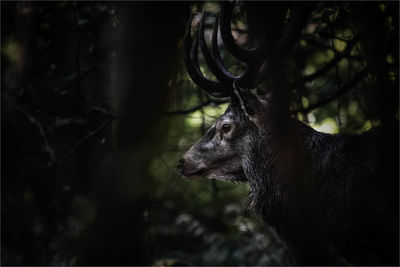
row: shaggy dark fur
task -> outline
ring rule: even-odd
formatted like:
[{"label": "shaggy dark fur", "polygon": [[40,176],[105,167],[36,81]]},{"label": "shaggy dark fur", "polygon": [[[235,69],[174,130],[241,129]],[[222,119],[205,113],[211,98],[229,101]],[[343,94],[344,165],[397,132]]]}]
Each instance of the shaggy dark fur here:
[{"label": "shaggy dark fur", "polygon": [[[331,135],[318,132],[298,121],[292,121],[290,131],[292,140],[288,144],[287,136],[281,140],[274,140],[259,131],[253,131],[254,142],[246,153],[247,159],[243,165],[245,175],[251,187],[250,198],[250,205],[253,211],[267,223],[274,227],[277,231],[289,244],[295,256],[295,264],[340,265],[349,264],[360,265],[399,265],[398,246],[398,142],[395,134],[389,134],[381,129],[373,130],[361,135]],[[271,146],[271,142],[279,144]],[[289,164],[297,161],[298,164]]]},{"label": "shaggy dark fur", "polygon": [[381,127],[360,135],[330,134],[321,133],[296,120],[290,119],[285,122],[284,117],[275,115],[268,97],[258,98],[246,91],[231,97],[231,103],[228,109],[207,132],[183,157],[178,168],[183,175],[190,177],[200,176],[221,179],[232,182],[248,182],[250,186],[250,206],[256,215],[275,228],[281,237],[287,242],[295,257],[294,263],[304,265],[399,265],[398,247],[399,235],[398,226],[399,207],[398,202],[398,129]]}]

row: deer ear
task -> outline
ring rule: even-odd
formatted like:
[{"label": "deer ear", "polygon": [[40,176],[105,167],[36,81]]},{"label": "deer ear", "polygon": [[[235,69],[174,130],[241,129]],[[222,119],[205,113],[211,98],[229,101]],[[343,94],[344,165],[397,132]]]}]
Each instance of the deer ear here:
[{"label": "deer ear", "polygon": [[[231,98],[232,105],[238,106],[248,117],[250,117],[254,115],[254,110],[251,106],[251,102],[255,101],[253,99],[257,100],[255,96],[248,90],[245,90],[241,88],[240,87],[235,80],[233,86],[233,95]],[[254,101],[249,101],[251,99]]]},{"label": "deer ear", "polygon": [[257,127],[262,126],[267,118],[270,108],[269,109],[271,99],[271,95],[267,94],[262,96],[257,96],[253,94],[250,90],[246,90],[239,87],[237,83],[234,83],[233,88],[234,88],[233,92],[233,96],[231,98],[231,105],[236,107],[242,111],[249,119],[251,121],[256,124]]}]

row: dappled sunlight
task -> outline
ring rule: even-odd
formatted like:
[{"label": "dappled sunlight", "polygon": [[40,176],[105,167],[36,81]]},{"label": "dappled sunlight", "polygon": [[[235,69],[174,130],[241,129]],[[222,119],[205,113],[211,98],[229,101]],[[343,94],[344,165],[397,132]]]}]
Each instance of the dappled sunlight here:
[{"label": "dappled sunlight", "polygon": [[228,105],[228,103],[224,103],[219,105],[215,107],[211,106],[207,106],[202,109],[189,114],[185,117],[185,123],[188,127],[199,128],[203,123],[203,119],[205,124],[209,126],[213,124],[219,116],[221,116],[225,111]]},{"label": "dappled sunlight", "polygon": [[335,134],[339,132],[339,128],[335,120],[331,118],[326,118],[320,123],[314,123],[309,125],[315,129],[315,130],[326,133]]},{"label": "dappled sunlight", "polygon": [[[7,266],[147,266],[265,266],[294,265],[293,257],[276,230],[294,226],[286,232],[298,234],[294,244],[316,246],[319,233],[337,226],[350,229],[351,216],[364,208],[368,214],[374,205],[363,205],[363,172],[378,156],[351,154],[358,151],[357,134],[374,135],[376,127],[398,125],[399,114],[398,99],[398,2],[331,2],[299,4],[243,1],[154,3],[127,1],[116,2],[46,1],[39,3],[28,1],[1,1],[2,125],[2,217],[1,264]],[[230,97],[234,99],[230,113],[198,143],[208,130],[228,108]],[[313,217],[315,203],[327,209],[328,218]],[[296,119],[323,133],[340,135],[330,138],[288,118]],[[197,35],[199,48],[195,60],[193,41]],[[260,102],[247,91],[266,95]],[[335,142],[328,152],[330,140],[343,140],[344,148]],[[197,34],[201,20],[205,38]],[[357,187],[351,180],[336,181],[357,176]],[[385,240],[379,243],[382,252],[388,247]],[[348,217],[348,223],[340,226],[340,219]],[[219,13],[219,30],[213,34]],[[339,163],[328,155],[346,159]],[[348,252],[368,259],[368,254]],[[293,129],[294,136],[285,134],[286,129]],[[382,138],[392,148],[393,140]],[[320,177],[333,182],[328,186]],[[355,203],[341,203],[353,198]],[[397,161],[391,156],[385,162]],[[223,179],[207,179],[199,175]],[[357,238],[370,237],[361,233]]]}]

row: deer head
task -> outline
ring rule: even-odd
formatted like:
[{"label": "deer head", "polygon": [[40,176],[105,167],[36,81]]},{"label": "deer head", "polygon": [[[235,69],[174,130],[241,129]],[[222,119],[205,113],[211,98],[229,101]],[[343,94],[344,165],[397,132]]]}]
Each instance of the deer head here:
[{"label": "deer head", "polygon": [[[270,98],[272,93],[266,96],[255,95],[249,91],[260,83],[259,77],[265,67],[265,50],[261,45],[252,49],[243,49],[236,44],[232,35],[230,25],[234,3],[222,2],[221,13],[217,14],[214,25],[211,43],[211,53],[206,46],[204,35],[204,24],[205,12],[194,34],[194,41],[191,37],[191,29],[192,15],[187,26],[184,39],[184,59],[187,70],[192,80],[201,88],[214,97],[230,97],[229,106],[223,115],[211,126],[203,137],[187,151],[179,162],[177,168],[181,174],[189,178],[202,177],[221,179],[231,181],[245,181],[246,177],[244,168],[254,147],[260,146],[260,142],[265,142],[271,134]],[[225,67],[218,49],[217,40],[218,26],[220,26],[221,36],[227,50],[234,56],[247,64],[246,70],[239,76],[232,75]],[[288,29],[289,34],[284,34],[271,53],[275,56],[282,52],[282,48],[293,42],[293,32],[299,31],[298,21],[292,19]],[[208,67],[219,81],[213,81],[204,77],[200,69],[198,61],[198,49],[199,45]]]},{"label": "deer head", "polygon": [[[249,92],[240,92],[243,90],[235,86],[234,90],[234,94],[231,98],[229,106],[223,115],[210,127],[202,138],[187,151],[178,164],[178,168],[182,175],[189,177],[204,176],[202,177],[222,179],[230,181],[244,181],[245,179],[243,168],[244,161],[248,160],[249,150],[254,144],[255,140],[260,140],[264,130],[260,123],[269,120],[257,115],[262,114],[267,114],[267,112],[257,113],[256,111],[267,109],[268,107],[263,101],[258,99]],[[246,106],[243,104],[246,99]]]}]

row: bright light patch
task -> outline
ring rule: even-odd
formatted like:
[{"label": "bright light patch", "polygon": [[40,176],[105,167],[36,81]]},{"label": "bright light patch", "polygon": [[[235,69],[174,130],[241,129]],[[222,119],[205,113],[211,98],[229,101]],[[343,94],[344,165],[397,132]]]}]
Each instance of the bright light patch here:
[{"label": "bright light patch", "polygon": [[343,41],[338,39],[334,39],[334,45],[337,51],[341,52],[346,48],[347,44],[347,43]]},{"label": "bright light patch", "polygon": [[206,116],[211,117],[217,118],[218,117],[222,115],[226,109],[228,105],[228,103],[224,103],[224,104],[219,105],[215,107],[212,106],[208,106],[203,109],[205,113]]},{"label": "bright light patch", "polygon": [[310,64],[307,64],[305,68],[302,73],[304,75],[309,75],[313,74],[316,70],[314,66]]},{"label": "bright light patch", "polygon": [[307,98],[306,97],[302,97],[301,99],[303,107],[306,108],[309,106],[309,102]]},{"label": "bright light patch", "polygon": [[310,124],[314,124],[316,120],[316,118],[314,114],[312,113],[308,113],[307,116],[307,118]]},{"label": "bright light patch", "polygon": [[202,115],[200,111],[196,111],[192,113],[185,118],[185,124],[191,127],[200,127],[202,123]]},{"label": "bright light patch", "polygon": [[1,51],[3,55],[9,59],[12,63],[19,63],[19,62],[21,58],[21,52],[22,54],[21,48],[18,43],[10,39],[11,40],[7,40],[4,46],[2,45]]},{"label": "bright light patch", "polygon": [[[210,124],[215,122],[215,120],[223,114],[226,109],[228,105],[228,103],[224,103],[215,107],[207,106],[203,108],[205,122]],[[185,122],[187,126],[196,128],[201,126],[203,121],[203,115],[201,110],[198,110],[185,117]]]},{"label": "bright light patch", "polygon": [[367,120],[364,125],[362,129],[365,131],[367,131],[371,129],[372,128],[372,124],[370,120]]},{"label": "bright light patch", "polygon": [[321,123],[317,124],[311,124],[312,127],[316,130],[321,132],[333,134],[338,133],[339,128],[335,120],[331,118],[325,118]]}]

